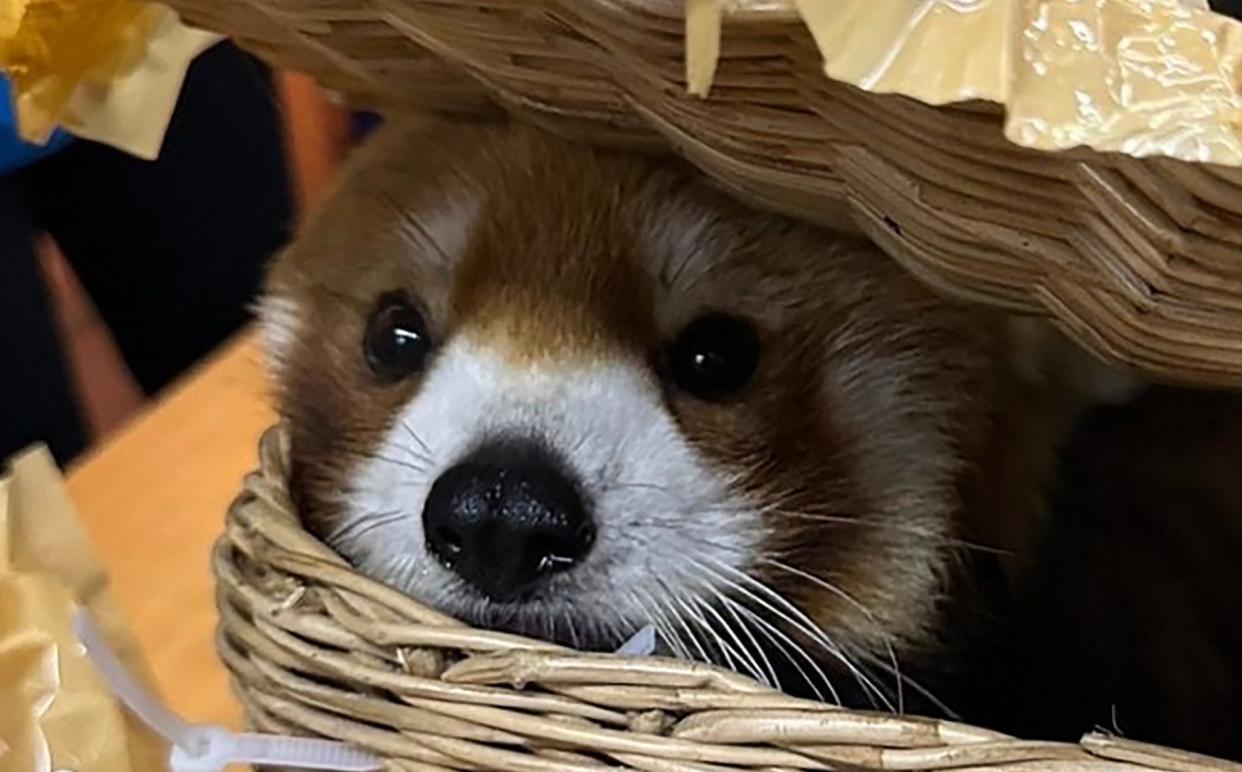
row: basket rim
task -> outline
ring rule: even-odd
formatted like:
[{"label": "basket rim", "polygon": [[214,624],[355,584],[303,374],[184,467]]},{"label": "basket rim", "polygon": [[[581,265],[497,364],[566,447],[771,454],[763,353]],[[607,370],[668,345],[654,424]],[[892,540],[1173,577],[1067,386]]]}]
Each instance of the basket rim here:
[{"label": "basket rim", "polygon": [[251,724],[262,731],[316,735],[354,743],[405,769],[587,770],[604,758],[625,768],[659,770],[827,769],[841,767],[884,770],[1010,770],[1032,764],[1054,772],[1173,770],[1180,772],[1240,772],[1242,764],[1091,732],[1078,743],[1027,741],[955,721],[848,709],[790,696],[715,665],[661,657],[629,657],[583,652],[521,636],[473,628],[351,570],[342,558],[298,525],[286,488],[288,438],[279,423],[266,431],[260,442],[260,467],[246,477],[213,554],[220,619],[218,648]]}]

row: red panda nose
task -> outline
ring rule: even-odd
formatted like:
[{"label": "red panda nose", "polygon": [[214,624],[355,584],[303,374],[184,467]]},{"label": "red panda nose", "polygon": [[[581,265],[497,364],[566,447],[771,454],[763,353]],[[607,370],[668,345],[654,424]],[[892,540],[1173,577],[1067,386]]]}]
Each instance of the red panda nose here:
[{"label": "red panda nose", "polygon": [[535,443],[507,441],[482,448],[442,474],[433,485],[424,505],[423,522],[426,546],[431,554],[487,597],[496,601],[514,601],[530,595],[552,575],[571,569],[586,557],[595,539],[595,528],[577,488],[555,459]]}]

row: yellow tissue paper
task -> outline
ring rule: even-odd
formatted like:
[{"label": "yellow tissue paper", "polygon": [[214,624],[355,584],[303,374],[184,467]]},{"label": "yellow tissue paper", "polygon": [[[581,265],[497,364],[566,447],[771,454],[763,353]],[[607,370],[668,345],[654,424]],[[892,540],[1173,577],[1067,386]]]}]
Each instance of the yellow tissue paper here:
[{"label": "yellow tissue paper", "polygon": [[1004,106],[1006,138],[1019,145],[1051,152],[1081,147],[1138,157],[1163,156],[1187,161],[1242,165],[1242,23],[1209,10],[1206,0],[687,0],[687,72],[691,93],[707,93],[719,57],[729,56],[728,34],[719,48],[722,11],[726,30],[731,16],[799,18],[814,39],[827,77],[875,93],[900,94],[935,106],[978,99]]},{"label": "yellow tissue paper", "polygon": [[58,125],[79,136],[103,142],[145,159],[156,157],[187,70],[194,57],[221,39],[218,35],[184,27],[171,8],[137,0],[0,0],[0,68],[12,80],[15,112],[21,136],[28,141],[43,144]]},{"label": "yellow tissue paper", "polygon": [[94,668],[72,632],[72,616],[79,606],[88,610],[128,668],[152,690],[153,678],[107,590],[107,579],[82,528],[57,469],[46,450],[39,447],[13,459],[9,476],[0,479],[0,685],[0,769],[32,772],[164,772],[170,749],[124,710]]}]

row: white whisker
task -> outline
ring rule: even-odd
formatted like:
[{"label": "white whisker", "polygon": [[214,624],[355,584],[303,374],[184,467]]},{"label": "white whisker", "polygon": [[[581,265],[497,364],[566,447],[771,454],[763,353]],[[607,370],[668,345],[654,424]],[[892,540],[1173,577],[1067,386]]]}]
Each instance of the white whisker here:
[{"label": "white whisker", "polygon": [[634,594],[635,602],[655,626],[670,649],[677,658],[688,660],[692,659],[680,636],[676,635],[666,616],[659,608],[651,594],[644,590],[638,589]]},{"label": "white whisker", "polygon": [[674,602],[681,608],[687,621],[704,633],[705,637],[709,636],[708,643],[715,643],[714,650],[720,654],[723,662],[718,661],[714,656],[709,655],[705,661],[709,664],[718,664],[736,672],[741,672],[737,658],[717,631],[709,625],[701,614],[680,598],[673,598]]},{"label": "white whisker", "polygon": [[[865,692],[879,698],[889,711],[893,711],[894,707],[886,694],[875,685],[828,635],[825,631],[800,609],[764,583],[744,572],[718,560],[712,560],[716,567],[735,576],[741,581],[733,584],[735,590],[744,594],[792,627],[807,636],[848,669],[859,682]],[[770,600],[765,601],[741,586],[740,582],[746,583]],[[700,563],[701,570],[707,568]]]},{"label": "white whisker", "polygon": [[[720,613],[712,605],[701,597],[693,596],[691,599],[696,607],[701,610],[700,620],[703,625],[714,632],[716,628],[703,614],[710,615],[719,623],[719,627],[732,641],[732,645],[725,641],[717,634],[718,641],[728,654],[729,650],[736,652],[736,658],[745,669],[744,672],[765,685],[774,686],[773,680],[769,680],[768,675],[760,666],[758,661],[745,645],[737,634]],[[729,667],[739,672],[743,672],[742,668],[735,666],[731,661]]]},{"label": "white whisker", "polygon": [[774,668],[763,647],[754,636],[748,624],[739,616],[733,604],[729,603],[727,597],[717,590],[709,589],[709,591],[722,607],[736,622],[737,626],[748,639],[753,647],[752,651],[761,659],[769,678],[768,683],[778,690],[782,689],[780,680]]},{"label": "white whisker", "polygon": [[[842,702],[830,678],[815,659],[780,629],[734,599],[726,597],[726,601],[739,612],[747,617],[760,633],[776,646],[778,651],[782,653],[804,682],[808,685],[819,701],[841,705]],[[819,688],[815,679],[811,677],[799,662],[799,658],[805,660],[828,691],[827,697]]]},{"label": "white whisker", "polygon": [[[686,619],[671,605],[664,606],[669,613],[670,618],[679,626],[684,633],[698,655],[697,657],[691,656],[690,659],[697,659],[704,662],[713,663],[712,659],[695,634],[692,627]],[[656,597],[656,602],[660,604],[660,599]],[[673,597],[670,593],[670,598]]]},{"label": "white whisker", "polygon": [[389,510],[381,512],[364,513],[354,517],[340,527],[329,534],[325,540],[328,545],[338,550],[356,542],[359,538],[376,529],[403,519],[405,515],[404,510]]},{"label": "white whisker", "polygon": [[417,433],[410,424],[408,418],[403,418],[400,423],[403,429],[411,439],[419,445],[424,459],[430,461],[434,454],[432,452],[430,448],[427,444]]},{"label": "white whisker", "polygon": [[729,590],[748,596],[751,600],[773,610],[735,582],[710,572],[707,567],[696,561],[692,565],[703,575],[698,579],[725,604],[735,615],[740,611],[752,624],[757,626],[759,633],[772,642],[791,664],[820,701],[827,701],[815,682],[792,654],[791,651],[806,660],[828,690],[834,703],[840,705],[841,700],[829,677],[820,666],[816,659],[806,652],[804,648],[795,642],[785,633],[739,601],[713,589],[710,584],[719,583]]}]

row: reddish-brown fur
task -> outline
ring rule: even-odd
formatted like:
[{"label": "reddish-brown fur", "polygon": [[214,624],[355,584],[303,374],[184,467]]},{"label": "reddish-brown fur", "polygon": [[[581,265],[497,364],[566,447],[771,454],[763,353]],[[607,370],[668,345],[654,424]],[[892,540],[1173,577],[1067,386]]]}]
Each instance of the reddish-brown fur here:
[{"label": "reddish-brown fur", "polygon": [[[1002,327],[985,312],[956,307],[931,295],[865,244],[754,212],[717,194],[670,159],[651,161],[587,150],[523,128],[479,128],[430,126],[390,134],[368,150],[333,201],[275,270],[272,281],[281,294],[295,296],[317,333],[300,339],[285,353],[281,401],[293,432],[296,488],[311,524],[331,519],[333,495],[348,481],[350,467],[372,450],[397,409],[417,393],[417,380],[393,387],[371,385],[358,352],[363,321],[376,295],[395,287],[411,287],[429,310],[439,336],[474,333],[515,359],[571,360],[594,357],[652,358],[676,319],[677,308],[654,308],[672,288],[672,256],[644,254],[634,235],[661,213],[661,198],[708,203],[713,218],[727,217],[728,249],[697,302],[691,285],[677,303],[726,303],[757,320],[765,345],[760,377],[740,400],[717,406],[670,393],[669,406],[691,444],[737,479],[739,488],[774,510],[768,516],[779,523],[770,551],[798,568],[831,580],[871,613],[868,619],[850,602],[817,590],[791,575],[773,573],[769,579],[848,638],[868,645],[893,635],[917,644],[934,624],[925,576],[929,568],[904,562],[907,541],[917,538],[895,526],[857,470],[859,448],[868,440],[838,422],[842,406],[829,403],[822,389],[825,345],[846,361],[880,347],[932,356],[936,365],[920,370],[910,387],[930,406],[960,458],[963,494],[981,499],[988,480],[976,470],[998,458],[991,436],[1006,412],[1028,407],[1008,391]],[[417,254],[437,251],[396,227],[446,191],[460,197],[487,196],[477,233],[461,256]],[[935,517],[962,517],[944,528],[943,540],[983,540],[1001,531],[990,516],[970,522],[950,501]],[[871,327],[871,336],[837,341],[840,332]],[[1000,514],[1007,523],[1026,517],[1005,501]],[[392,145],[415,142],[435,152],[403,152]],[[899,579],[910,571],[909,594]]]},{"label": "reddish-brown fur", "polygon": [[[913,663],[940,664],[957,624],[971,624],[953,601],[976,598],[971,570],[980,546],[1026,556],[1039,534],[1056,453],[1080,406],[1081,394],[1046,370],[1035,380],[1012,366],[1017,354],[1041,356],[1046,341],[1012,336],[1002,316],[940,300],[881,256],[873,246],[748,209],[715,191],[676,160],[613,154],[572,145],[520,126],[464,126],[413,121],[388,130],[358,160],[331,201],[272,271],[271,294],[294,301],[282,344],[274,346],[281,409],[291,432],[294,493],[309,528],[323,535],[334,526],[360,463],[376,451],[401,408],[419,396],[420,378],[383,386],[370,377],[360,351],[364,325],[377,297],[396,288],[409,292],[425,312],[437,342],[468,336],[519,366],[555,369],[595,362],[628,362],[660,379],[660,347],[697,312],[724,309],[753,319],[764,347],[757,377],[737,399],[709,404],[664,387],[664,403],[686,441],[746,499],[757,502],[770,531],[763,554],[833,584],[841,594],[759,561],[751,568],[854,651],[881,656],[892,645]],[[890,484],[909,465],[929,461],[919,453],[941,454],[926,486],[896,492]],[[866,390],[884,391],[898,421],[877,429]],[[1006,581],[1020,584],[1026,565],[1000,556]],[[453,240],[456,219],[474,219],[469,239]],[[886,453],[895,441],[906,455]]]}]

